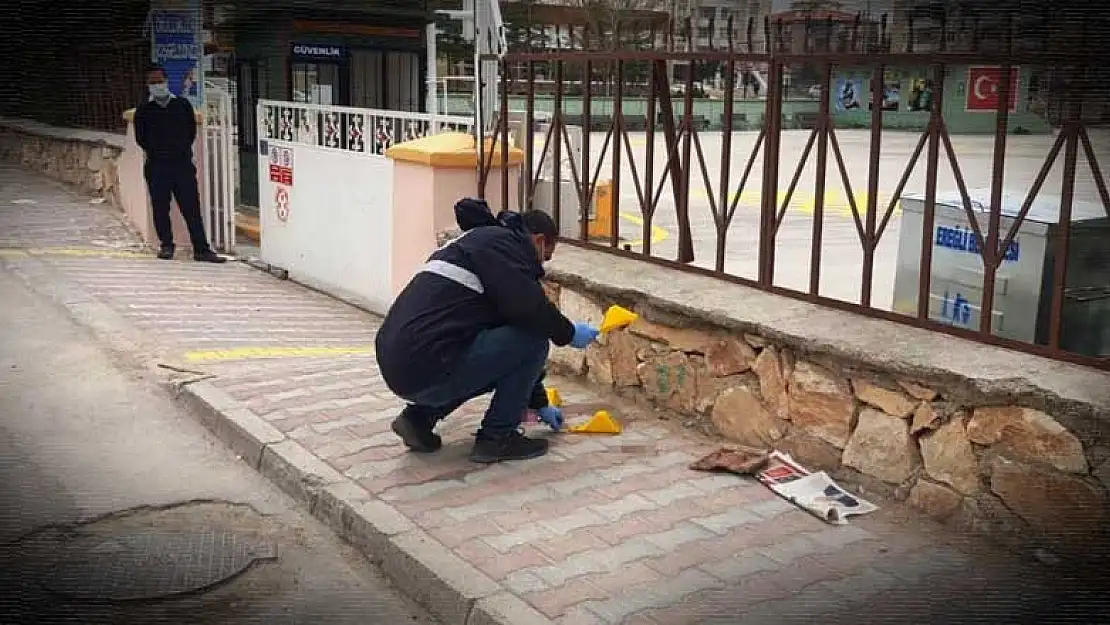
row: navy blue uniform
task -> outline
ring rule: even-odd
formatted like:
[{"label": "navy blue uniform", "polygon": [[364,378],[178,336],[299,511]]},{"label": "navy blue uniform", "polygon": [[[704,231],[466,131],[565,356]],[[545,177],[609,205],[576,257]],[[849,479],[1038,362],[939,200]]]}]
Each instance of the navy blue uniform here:
[{"label": "navy blue uniform", "polygon": [[194,110],[186,98],[170,97],[163,105],[151,99],[136,108],[134,122],[136,141],[146,154],[144,173],[150,195],[155,230],[163,248],[173,248],[174,242],[170,215],[171,198],[175,199],[186,223],[195,255],[210,252],[202,218],[196,168],[193,162],[193,146],[197,133],[197,123]]},{"label": "navy blue uniform", "polygon": [[548,299],[540,283],[544,271],[531,238],[517,214],[503,213],[495,218],[483,201],[462,201],[455,208],[462,236],[433,253],[426,264],[399,295],[386,317],[376,337],[376,353],[381,372],[390,389],[399,396],[406,397],[443,382],[481,332],[509,325],[529,335],[563,346],[571,343],[575,326]]}]

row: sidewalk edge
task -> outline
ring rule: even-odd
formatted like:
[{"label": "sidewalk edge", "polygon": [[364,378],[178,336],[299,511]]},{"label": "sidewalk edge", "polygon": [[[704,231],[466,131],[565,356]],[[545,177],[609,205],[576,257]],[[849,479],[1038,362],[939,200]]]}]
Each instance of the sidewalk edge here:
[{"label": "sidewalk edge", "polygon": [[309,510],[311,514],[356,548],[389,577],[400,591],[421,604],[446,625],[554,625],[552,621],[455,554],[388,503],[379,499],[283,434],[221,389],[206,380],[184,384],[180,390],[181,397],[213,435],[231,448],[237,456]]}]

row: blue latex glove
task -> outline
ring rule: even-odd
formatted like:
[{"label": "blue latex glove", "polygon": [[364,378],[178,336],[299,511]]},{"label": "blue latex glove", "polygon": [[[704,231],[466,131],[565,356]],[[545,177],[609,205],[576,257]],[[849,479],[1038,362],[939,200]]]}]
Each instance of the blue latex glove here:
[{"label": "blue latex glove", "polygon": [[540,420],[552,428],[553,431],[558,432],[562,429],[564,422],[562,413],[558,408],[551,406],[546,406],[537,410],[536,412]]},{"label": "blue latex glove", "polygon": [[575,324],[574,334],[570,344],[573,348],[584,349],[597,338],[599,334],[599,330],[584,322],[580,322]]}]

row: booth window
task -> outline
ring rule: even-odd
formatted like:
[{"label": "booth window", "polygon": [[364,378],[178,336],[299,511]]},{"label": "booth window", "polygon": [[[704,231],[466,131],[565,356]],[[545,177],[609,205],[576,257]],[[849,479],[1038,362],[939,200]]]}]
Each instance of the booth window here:
[{"label": "booth window", "polygon": [[292,102],[325,105],[337,104],[339,100],[340,78],[340,69],[337,63],[296,62],[291,65],[291,98]]}]

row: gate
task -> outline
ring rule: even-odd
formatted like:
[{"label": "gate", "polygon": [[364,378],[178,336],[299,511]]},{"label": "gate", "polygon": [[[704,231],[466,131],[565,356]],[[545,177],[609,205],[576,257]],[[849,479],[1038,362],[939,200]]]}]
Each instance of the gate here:
[{"label": "gate", "polygon": [[[912,20],[895,35],[886,20],[799,20],[701,27],[594,25],[552,27],[562,48],[540,48],[530,38],[499,58],[499,111],[487,131],[508,151],[512,119],[524,119],[522,190],[510,190],[505,175],[500,201],[506,207],[511,193],[521,192],[525,207],[550,211],[570,243],[724,279],[793,298],[1064,360],[1110,369],[1110,192],[1097,155],[1110,149],[1110,136],[1086,125],[1084,111],[1104,96],[1099,73],[1106,60],[1094,36],[1052,16],[1004,16],[989,30],[972,22],[935,24],[929,52],[918,52]],[[556,176],[553,193],[538,183],[547,162],[562,163],[571,152],[569,176]],[[607,231],[598,236],[593,219],[599,196],[612,197]],[[1058,128],[1032,103],[1047,99],[1059,113]],[[480,158],[479,193],[485,188],[491,157]],[[574,127],[584,128],[580,153],[571,146]],[[1016,43],[1014,34],[1032,30],[1041,36]],[[552,119],[541,131],[536,121],[540,113]]]},{"label": "gate", "polygon": [[203,126],[204,150],[202,200],[208,239],[215,250],[226,253],[234,252],[236,244],[235,211],[235,183],[237,179],[237,153],[233,144],[233,100],[231,94],[210,84],[205,87],[205,106]]}]

